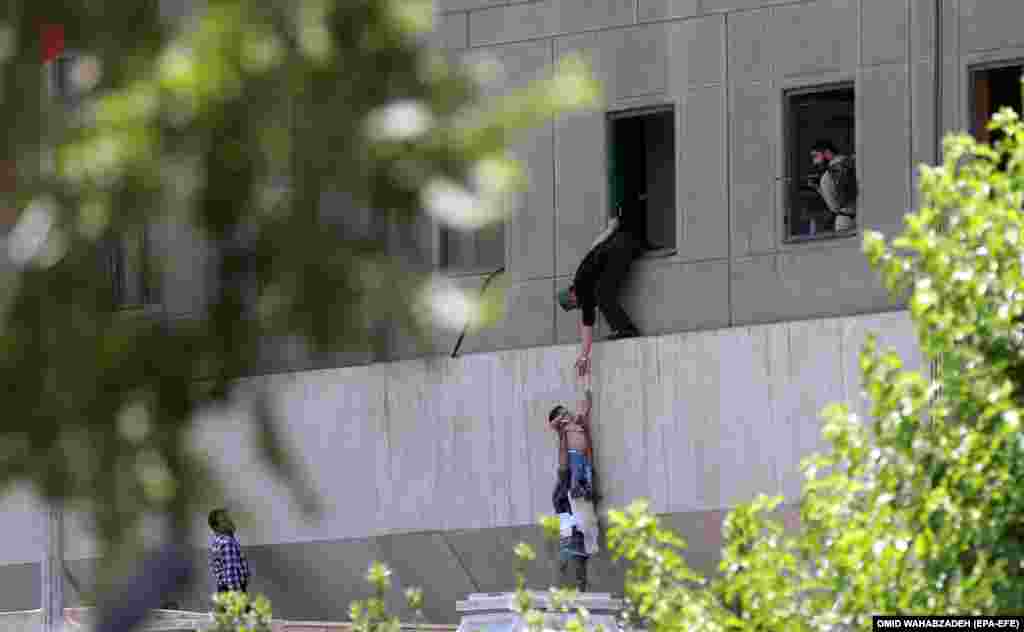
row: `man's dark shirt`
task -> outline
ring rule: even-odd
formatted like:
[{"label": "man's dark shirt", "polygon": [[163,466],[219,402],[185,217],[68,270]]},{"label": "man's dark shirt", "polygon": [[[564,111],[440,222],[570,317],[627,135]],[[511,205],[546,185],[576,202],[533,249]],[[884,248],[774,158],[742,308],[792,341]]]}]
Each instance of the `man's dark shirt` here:
[{"label": "man's dark shirt", "polygon": [[582,312],[582,321],[585,326],[594,326],[596,318],[596,284],[604,265],[606,258],[606,245],[611,241],[611,237],[606,241],[591,249],[584,258],[577,269],[574,281],[574,286],[577,302]]}]

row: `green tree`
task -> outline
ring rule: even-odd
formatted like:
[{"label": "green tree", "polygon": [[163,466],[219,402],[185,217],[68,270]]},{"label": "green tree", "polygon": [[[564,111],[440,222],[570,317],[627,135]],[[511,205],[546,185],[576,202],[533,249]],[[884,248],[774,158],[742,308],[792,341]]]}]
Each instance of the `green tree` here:
[{"label": "green tree", "polygon": [[[159,0],[12,1],[0,8],[0,110],[9,124],[0,140],[0,158],[19,164],[17,194],[4,202],[19,210],[0,284],[0,375],[7,385],[0,435],[0,487],[27,480],[45,497],[86,512],[95,522],[104,560],[128,559],[139,548],[147,516],[164,517],[180,539],[202,501],[220,493],[203,454],[188,443],[196,411],[226,400],[232,382],[252,369],[259,340],[284,334],[301,336],[317,351],[347,350],[373,340],[373,320],[386,313],[415,331],[414,306],[425,279],[387,255],[383,242],[331,224],[320,213],[323,192],[343,192],[357,207],[373,208],[386,223],[410,222],[424,211],[461,230],[501,220],[503,196],[524,181],[506,146],[522,130],[598,100],[599,90],[580,60],[566,57],[546,78],[500,99],[483,101],[479,70],[453,63],[444,53],[425,44],[434,18],[431,0],[304,0],[300,2],[209,0],[184,19],[161,16]],[[192,227],[217,247],[217,284],[207,305],[185,320],[120,310],[101,262],[107,242],[127,239],[158,222],[176,222]],[[74,74],[74,110],[46,95],[39,32],[40,23],[63,24],[68,46],[85,54]],[[309,510],[317,508],[290,456],[278,444],[269,405],[252,417],[266,457]],[[160,272],[169,262],[144,252],[145,266]],[[245,297],[243,278],[259,289],[254,302]]]},{"label": "green tree", "polygon": [[894,294],[907,295],[921,351],[940,368],[934,378],[904,370],[897,354],[880,352],[872,337],[861,352],[861,370],[871,403],[869,420],[859,419],[841,404],[824,410],[824,434],[833,449],[804,460],[805,483],[800,501],[801,528],[788,534],[770,513],[783,499],[761,497],[732,511],[725,521],[721,574],[709,581],[696,576],[680,555],[683,541],[659,526],[642,501],[610,515],[609,545],[630,564],[626,588],[632,611],[653,630],[778,630],[871,629],[872,614],[1019,614],[1024,611],[1024,495],[1015,487],[1024,472],[1024,443],[1020,429],[1024,403],[1024,256],[1020,241],[1024,226],[1024,128],[1017,114],[1007,109],[996,115],[989,127],[1004,132],[993,147],[958,133],[944,139],[944,164],[920,169],[921,209],[906,216],[906,230],[889,244],[875,231],[865,234],[864,251]]}]

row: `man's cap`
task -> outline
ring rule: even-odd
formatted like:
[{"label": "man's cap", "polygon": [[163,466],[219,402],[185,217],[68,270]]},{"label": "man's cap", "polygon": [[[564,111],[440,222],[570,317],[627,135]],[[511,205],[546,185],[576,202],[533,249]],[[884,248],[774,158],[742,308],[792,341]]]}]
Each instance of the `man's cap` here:
[{"label": "man's cap", "polygon": [[570,311],[576,308],[577,306],[571,295],[572,289],[572,285],[558,293],[558,301],[563,310]]}]

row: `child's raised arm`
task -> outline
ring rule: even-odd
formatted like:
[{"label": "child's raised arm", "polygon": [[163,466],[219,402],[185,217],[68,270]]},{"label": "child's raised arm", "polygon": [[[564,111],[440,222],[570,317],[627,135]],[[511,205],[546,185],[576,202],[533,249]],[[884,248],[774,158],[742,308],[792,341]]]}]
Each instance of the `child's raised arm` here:
[{"label": "child's raised arm", "polygon": [[578,376],[578,385],[583,389],[583,398],[580,400],[578,408],[579,414],[583,419],[585,423],[589,423],[590,415],[592,408],[591,372],[588,371],[584,376]]}]

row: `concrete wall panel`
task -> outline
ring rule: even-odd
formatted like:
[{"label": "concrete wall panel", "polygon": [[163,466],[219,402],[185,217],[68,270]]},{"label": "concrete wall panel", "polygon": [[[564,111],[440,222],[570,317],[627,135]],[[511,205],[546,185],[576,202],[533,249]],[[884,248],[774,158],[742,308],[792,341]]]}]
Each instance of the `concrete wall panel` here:
[{"label": "concrete wall panel", "polygon": [[600,113],[582,112],[560,118],[556,124],[556,233],[555,271],[557,275],[572,275],[595,238],[606,225],[608,211],[605,116]]},{"label": "concrete wall panel", "polygon": [[460,350],[460,354],[465,354],[512,348],[521,348],[552,344],[555,340],[555,332],[553,314],[555,307],[555,296],[553,281],[542,278],[508,285],[505,288],[503,313],[499,321],[483,329],[468,329]]},{"label": "concrete wall panel", "polygon": [[639,21],[647,21],[674,18],[685,18],[697,15],[700,11],[699,0],[638,0],[637,16]]},{"label": "concrete wall panel", "polygon": [[435,16],[435,29],[430,38],[431,44],[444,49],[461,49],[468,46],[468,13],[453,13]]},{"label": "concrete wall panel", "polygon": [[789,0],[702,0],[701,8],[704,13],[742,11],[786,3]]},{"label": "concrete wall panel", "polygon": [[[763,405],[772,399],[770,375],[764,357],[771,352],[768,335],[770,328],[732,330],[728,334],[720,333],[718,393],[722,415],[703,437],[703,444],[705,476],[713,478],[702,484],[701,508],[714,508],[731,506],[762,493],[779,494],[780,488],[776,470],[779,446],[785,443],[772,421],[771,407]],[[735,387],[743,384],[743,397],[735,397]]]},{"label": "concrete wall panel", "polygon": [[550,277],[554,274],[555,244],[554,223],[555,212],[554,153],[554,124],[546,124],[541,129],[528,132],[525,140],[512,149],[513,155],[520,161],[526,172],[528,183],[525,191],[517,196],[506,226],[508,245],[507,273],[514,279],[535,279],[541,277]]},{"label": "concrete wall panel", "polygon": [[0,524],[4,525],[5,538],[0,538],[0,563],[11,564],[34,564],[39,562],[44,552],[46,523],[41,503],[26,485],[19,488],[8,488],[0,498]]},{"label": "concrete wall panel", "polygon": [[0,584],[3,588],[0,592],[0,611],[15,611],[39,608],[41,603],[40,593],[39,562],[34,563],[13,563],[6,565],[0,565]]},{"label": "concrete wall panel", "polygon": [[963,54],[973,52],[1024,45],[1024,32],[1019,28],[1024,18],[1024,4],[1017,2],[992,2],[988,0],[959,0],[960,16],[960,49]]},{"label": "concrete wall panel", "polygon": [[470,45],[477,46],[530,39],[565,33],[571,33],[631,24],[635,21],[635,0],[597,0],[570,3],[553,0],[541,0],[537,2],[501,6],[473,11],[469,15]]},{"label": "concrete wall panel", "polygon": [[[668,64],[668,28],[662,24],[651,24],[564,37],[556,39],[556,57],[561,57],[568,53],[581,53],[589,60],[594,76],[603,82],[606,100],[612,103],[622,99],[665,92],[667,84]],[[637,68],[643,68],[643,72],[637,72]]]},{"label": "concrete wall panel", "polygon": [[814,320],[785,324],[781,342],[784,350],[778,355],[784,361],[774,369],[783,378],[777,381],[780,390],[773,395],[780,435],[772,453],[784,453],[786,458],[779,461],[782,492],[787,499],[796,500],[802,488],[803,476],[799,469],[799,461],[812,453],[825,450],[828,446],[821,437],[822,424],[819,412],[829,403],[843,400],[842,363],[829,362],[822,353],[822,349],[837,350],[842,337],[841,323],[835,320]]},{"label": "concrete wall panel", "polygon": [[787,76],[834,71],[853,71],[857,66],[858,32],[854,25],[858,24],[859,9],[857,0],[820,0],[814,3],[784,6],[774,9],[767,31],[769,43],[768,49],[777,74]]},{"label": "concrete wall panel", "polygon": [[[594,387],[595,396],[593,422],[595,439],[595,466],[599,473],[608,469],[603,464],[615,464],[634,474],[629,477],[601,476],[597,484],[605,497],[605,506],[623,506],[634,498],[651,492],[651,475],[664,470],[662,459],[664,452],[650,446],[651,421],[647,405],[653,385],[649,378],[654,372],[657,360],[657,339],[647,338],[634,343],[616,342],[600,345],[594,355]],[[657,496],[652,499],[653,511],[665,511],[668,507],[664,496]]]},{"label": "concrete wall panel", "polygon": [[725,75],[725,56],[724,51],[725,29],[725,16],[708,16],[705,17],[674,22],[669,25],[667,42],[670,91],[674,94],[684,94],[688,87],[723,83]]},{"label": "concrete wall panel", "polygon": [[775,175],[776,149],[775,140],[778,136],[780,99],[776,89],[769,83],[742,86],[734,85],[731,91],[730,155],[732,223],[732,257],[774,250],[776,245]]},{"label": "concrete wall panel", "polygon": [[850,246],[803,250],[783,255],[770,255],[738,260],[733,267],[732,300],[735,322],[741,324],[772,322],[795,318],[818,317],[891,309],[896,306],[889,298],[877,275],[861,252],[858,241]]},{"label": "concrete wall panel", "polygon": [[623,290],[623,305],[639,329],[646,335],[653,335],[723,326],[728,325],[728,264],[722,261],[682,264],[655,259],[637,261],[634,265],[633,277]]},{"label": "concrete wall panel", "polygon": [[678,172],[676,178],[678,185],[676,197],[682,223],[678,249],[680,258],[688,260],[727,258],[729,254],[729,223],[726,178],[727,171],[726,152],[725,89],[720,86],[695,89],[687,94],[682,107],[682,128],[677,134]]},{"label": "concrete wall panel", "polygon": [[719,379],[717,347],[712,343],[718,339],[717,335],[710,333],[701,335],[689,334],[660,337],[658,364],[655,376],[657,388],[653,395],[649,413],[652,424],[652,444],[655,450],[661,450],[660,461],[665,464],[664,481],[652,484],[650,495],[664,491],[669,511],[682,511],[694,509],[702,505],[706,462],[711,459],[705,455],[703,438],[710,427],[720,418],[721,402],[718,397],[703,397],[699,394],[717,392]]},{"label": "concrete wall panel", "polygon": [[902,229],[902,219],[909,206],[910,144],[911,132],[908,102],[909,89],[906,65],[893,65],[864,69],[860,75],[858,102],[860,117],[858,168],[860,176],[860,195],[858,205],[859,224],[891,235]]},{"label": "concrete wall panel", "polygon": [[907,59],[909,31],[908,27],[909,13],[908,0],[862,0],[862,65],[874,65],[904,61]]},{"label": "concrete wall panel", "polygon": [[772,67],[767,36],[768,23],[771,16],[770,9],[746,12],[728,15],[728,53],[730,83],[740,84],[767,80],[772,72]]}]

